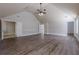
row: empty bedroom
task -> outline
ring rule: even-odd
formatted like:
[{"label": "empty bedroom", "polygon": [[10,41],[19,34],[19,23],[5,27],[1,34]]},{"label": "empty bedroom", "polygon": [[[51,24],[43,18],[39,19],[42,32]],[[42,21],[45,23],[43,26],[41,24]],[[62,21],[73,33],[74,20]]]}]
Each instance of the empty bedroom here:
[{"label": "empty bedroom", "polygon": [[0,55],[79,55],[79,3],[0,3]]}]

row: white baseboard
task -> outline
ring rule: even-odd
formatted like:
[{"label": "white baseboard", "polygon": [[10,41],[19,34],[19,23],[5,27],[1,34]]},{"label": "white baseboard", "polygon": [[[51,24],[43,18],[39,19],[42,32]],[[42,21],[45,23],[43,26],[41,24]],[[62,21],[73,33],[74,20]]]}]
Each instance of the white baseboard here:
[{"label": "white baseboard", "polygon": [[32,35],[36,35],[40,33],[31,33],[29,34],[24,34],[16,37],[28,36]]},{"label": "white baseboard", "polygon": [[54,35],[63,36],[67,36],[67,34],[63,34],[55,33],[46,33],[49,34]]},{"label": "white baseboard", "polygon": [[[25,36],[36,35],[41,33],[31,33],[29,34],[24,34],[16,37],[18,37]],[[55,33],[44,33],[47,34],[55,35],[62,36],[67,36],[67,34],[63,34]]]}]

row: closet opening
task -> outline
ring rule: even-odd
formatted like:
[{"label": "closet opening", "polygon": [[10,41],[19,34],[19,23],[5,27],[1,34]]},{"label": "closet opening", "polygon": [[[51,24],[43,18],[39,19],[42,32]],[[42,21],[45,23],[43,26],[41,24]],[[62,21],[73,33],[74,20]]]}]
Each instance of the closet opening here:
[{"label": "closet opening", "polygon": [[16,37],[16,33],[15,28],[16,28],[15,25],[16,27],[16,22],[4,21],[4,28],[3,35],[4,39],[9,38]]}]

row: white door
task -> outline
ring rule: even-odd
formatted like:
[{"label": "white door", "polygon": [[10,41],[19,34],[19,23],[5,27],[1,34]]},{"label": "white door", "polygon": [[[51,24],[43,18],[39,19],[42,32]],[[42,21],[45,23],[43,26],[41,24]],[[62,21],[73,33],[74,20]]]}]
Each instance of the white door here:
[{"label": "white door", "polygon": [[20,22],[16,22],[16,35],[17,37],[22,36],[22,23]]}]

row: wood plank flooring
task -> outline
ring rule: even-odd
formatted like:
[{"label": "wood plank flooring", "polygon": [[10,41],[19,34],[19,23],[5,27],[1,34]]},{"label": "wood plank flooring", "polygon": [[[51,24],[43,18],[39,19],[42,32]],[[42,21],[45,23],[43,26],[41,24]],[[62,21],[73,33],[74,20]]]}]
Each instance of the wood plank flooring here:
[{"label": "wood plank flooring", "polygon": [[17,38],[13,38],[5,39],[0,41],[0,55],[78,55],[79,53],[79,42],[72,36],[68,36],[66,37],[62,36],[48,35],[44,35],[44,37],[41,37],[41,35],[33,35],[31,36],[21,37]]}]

